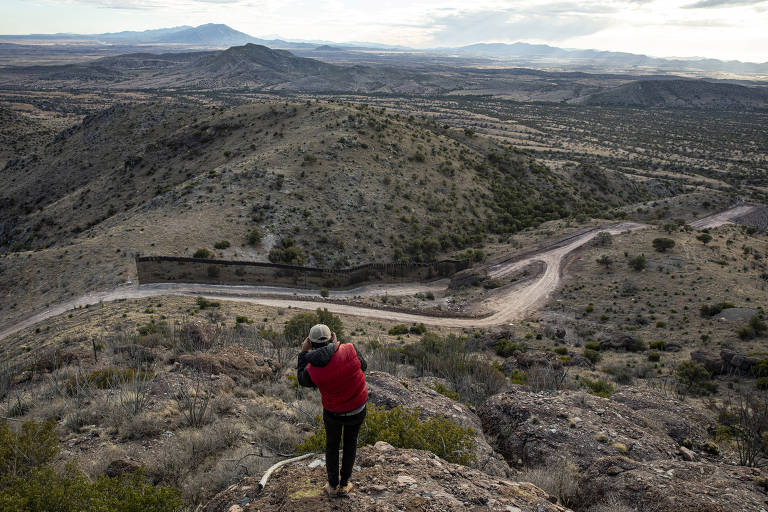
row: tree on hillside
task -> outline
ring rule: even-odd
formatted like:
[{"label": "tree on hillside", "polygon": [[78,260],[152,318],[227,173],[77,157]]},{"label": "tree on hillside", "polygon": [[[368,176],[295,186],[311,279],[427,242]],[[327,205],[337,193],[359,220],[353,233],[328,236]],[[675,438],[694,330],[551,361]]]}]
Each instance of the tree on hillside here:
[{"label": "tree on hillside", "polygon": [[667,249],[672,249],[675,245],[675,241],[669,238],[657,238],[652,241],[653,248],[658,252],[666,252]]},{"label": "tree on hillside", "polygon": [[711,240],[712,242],[712,236],[708,233],[700,233],[696,238],[704,244],[708,244]]},{"label": "tree on hillside", "polygon": [[631,268],[636,271],[643,271],[646,267],[646,258],[643,253],[642,255],[635,256],[629,259],[628,263]]}]

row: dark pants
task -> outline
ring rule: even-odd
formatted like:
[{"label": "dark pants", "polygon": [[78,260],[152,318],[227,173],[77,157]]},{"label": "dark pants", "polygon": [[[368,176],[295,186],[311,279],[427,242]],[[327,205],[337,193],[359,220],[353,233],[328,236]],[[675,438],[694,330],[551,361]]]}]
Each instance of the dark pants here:
[{"label": "dark pants", "polygon": [[[366,415],[366,408],[359,413],[352,416],[339,416],[324,410],[323,417],[326,434],[326,462],[328,482],[331,487],[343,486],[347,484],[352,473],[356,452],[358,434]],[[341,474],[339,474],[339,449],[343,435],[343,452]]]}]

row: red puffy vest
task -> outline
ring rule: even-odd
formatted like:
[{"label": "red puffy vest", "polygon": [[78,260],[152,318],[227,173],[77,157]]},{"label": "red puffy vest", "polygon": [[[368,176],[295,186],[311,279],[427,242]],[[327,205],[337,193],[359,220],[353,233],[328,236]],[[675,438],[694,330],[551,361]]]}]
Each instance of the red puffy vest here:
[{"label": "red puffy vest", "polygon": [[333,412],[350,412],[360,407],[366,402],[368,397],[365,379],[361,368],[361,364],[354,346],[348,343],[339,345],[329,363],[323,367],[307,365],[307,370],[313,382],[319,389],[321,393],[323,407],[327,410]]}]

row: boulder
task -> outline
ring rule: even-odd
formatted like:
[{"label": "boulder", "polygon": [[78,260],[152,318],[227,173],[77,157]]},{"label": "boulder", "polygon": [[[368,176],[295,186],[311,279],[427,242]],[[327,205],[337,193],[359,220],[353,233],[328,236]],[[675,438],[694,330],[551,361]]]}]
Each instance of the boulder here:
[{"label": "boulder", "polygon": [[508,375],[514,370],[520,370],[527,371],[534,367],[539,367],[550,368],[556,370],[563,370],[563,363],[559,356],[551,352],[537,351],[530,351],[522,352],[516,351],[510,357],[506,358],[502,364],[502,371]]},{"label": "boulder", "polygon": [[[602,398],[581,392],[563,391],[556,393],[518,391],[502,393],[489,398],[478,411],[485,433],[491,444],[513,467],[536,466],[557,459],[565,459],[583,469],[599,458],[614,455],[623,455],[638,461],[671,459],[678,456],[679,441],[692,438],[694,442],[704,443],[710,422],[698,414],[689,419],[679,412],[691,409],[680,403],[672,404],[659,394],[629,390],[619,392],[616,400]],[[652,404],[656,400],[660,401],[658,407]]]},{"label": "boulder", "polygon": [[132,459],[118,459],[110,462],[105,471],[104,474],[109,477],[117,477],[136,472],[137,471],[142,468],[142,464],[139,462]]},{"label": "boulder", "polygon": [[721,356],[715,353],[700,350],[692,352],[690,356],[691,360],[702,364],[713,376],[724,373],[723,362]]},{"label": "boulder", "polygon": [[610,495],[614,505],[623,505],[639,512],[709,512],[758,511],[766,510],[766,497],[754,485],[754,477],[760,474],[758,470],[744,467],[704,462],[669,460],[640,462],[621,456],[612,456],[596,460],[583,473],[579,484],[582,503],[596,503]]},{"label": "boulder", "polygon": [[363,447],[358,452],[359,471],[353,472],[351,481],[355,487],[348,497],[329,499],[323,489],[327,477],[325,467],[310,459],[288,464],[273,474],[264,489],[259,493],[259,476],[246,478],[218,494],[203,508],[203,512],[228,512],[234,504],[248,512],[331,510],[391,512],[404,510],[441,512],[477,510],[500,512],[567,512],[567,509],[553,503],[555,499],[534,485],[491,476],[475,469],[449,463],[429,452],[394,448],[384,443]]},{"label": "boulder", "polygon": [[608,339],[600,341],[599,348],[602,351],[612,350],[617,351],[625,351],[636,352],[644,350],[646,348],[644,343],[640,340],[631,336],[624,334],[617,334]]},{"label": "boulder", "polygon": [[723,363],[724,370],[728,373],[734,373],[742,375],[746,375],[750,373],[753,367],[759,362],[760,358],[749,356],[728,349],[720,351],[720,356]]},{"label": "boulder", "polygon": [[369,396],[369,401],[381,407],[388,409],[400,406],[404,408],[416,410],[423,421],[431,417],[449,419],[463,428],[472,428],[477,433],[474,451],[476,461],[471,466],[492,475],[505,477],[511,475],[511,470],[501,456],[495,452],[484,438],[480,418],[467,407],[431,389],[419,381],[399,379],[387,373],[378,371],[371,371],[366,374],[366,379]]}]

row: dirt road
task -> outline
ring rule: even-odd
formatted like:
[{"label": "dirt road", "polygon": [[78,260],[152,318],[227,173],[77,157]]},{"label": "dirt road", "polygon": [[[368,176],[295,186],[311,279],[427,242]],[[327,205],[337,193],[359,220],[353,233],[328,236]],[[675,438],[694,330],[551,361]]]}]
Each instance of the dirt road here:
[{"label": "dirt road", "polygon": [[[538,261],[545,265],[545,271],[536,279],[521,287],[511,287],[505,292],[503,288],[483,304],[485,309],[495,313],[481,318],[461,318],[439,317],[383,310],[367,307],[299,299],[295,295],[319,295],[319,290],[310,290],[286,288],[197,284],[154,284],[119,287],[110,291],[92,293],[51,307],[0,331],[0,339],[79,306],[101,302],[166,295],[193,295],[214,299],[245,302],[277,307],[313,310],[321,306],[334,313],[403,322],[421,322],[431,325],[450,327],[485,327],[506,324],[519,320],[539,308],[559,285],[563,257],[588,242],[602,230],[614,234],[649,227],[642,224],[626,222],[578,234],[553,246],[517,259],[503,260],[488,267],[489,277],[499,278]],[[330,297],[341,299],[387,295],[412,295],[419,292],[444,291],[450,280],[444,279],[428,283],[382,284],[370,285],[348,290],[330,292]],[[753,206],[738,206],[693,222],[691,226],[698,229],[719,226],[752,211]]]},{"label": "dirt road", "polygon": [[730,222],[734,219],[750,213],[756,207],[748,205],[744,205],[711,215],[690,223],[690,226],[696,229],[715,228]]},{"label": "dirt road", "polygon": [[[321,306],[335,313],[406,322],[422,322],[426,324],[450,327],[483,327],[508,323],[520,319],[542,304],[559,285],[561,264],[565,255],[591,240],[599,231],[595,230],[576,237],[562,245],[509,263],[500,263],[488,269],[491,277],[501,277],[536,261],[544,262],[545,271],[539,278],[521,288],[498,294],[483,305],[490,311],[496,311],[492,315],[482,318],[443,318],[328,302],[322,303],[315,301],[291,298],[295,295],[319,295],[319,291],[286,288],[197,284],[153,284],[134,286],[125,286],[103,292],[96,292],[53,306],[1,331],[1,339],[46,319],[80,306],[123,299],[131,299],[165,295],[194,295],[214,299],[253,303],[270,306],[313,310]],[[359,297],[389,295],[412,295],[419,292],[442,291],[447,288],[450,280],[445,279],[428,283],[387,284],[371,285],[348,290],[330,292],[331,298],[348,299]],[[629,230],[643,229],[646,225],[631,223],[621,223],[604,229],[614,235]]]}]

